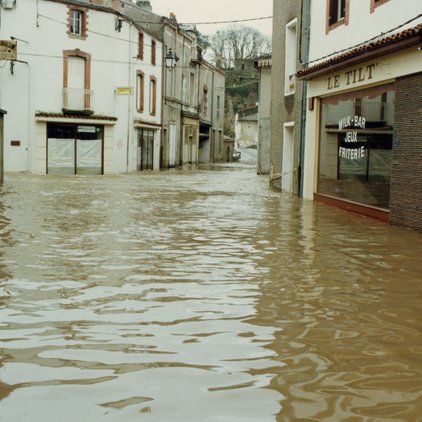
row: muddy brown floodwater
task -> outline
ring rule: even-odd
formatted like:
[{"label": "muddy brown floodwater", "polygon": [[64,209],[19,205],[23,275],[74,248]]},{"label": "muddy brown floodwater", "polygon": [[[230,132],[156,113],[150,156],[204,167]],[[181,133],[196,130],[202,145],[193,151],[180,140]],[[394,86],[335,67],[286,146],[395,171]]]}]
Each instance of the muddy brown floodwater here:
[{"label": "muddy brown floodwater", "polygon": [[0,422],[148,421],[180,422],[361,421],[422,421],[422,353],[421,320],[422,288],[422,234],[393,227],[332,208],[269,191],[266,177],[257,177],[252,166],[241,164],[190,170],[116,176],[72,178],[7,174],[4,187],[0,189]]}]

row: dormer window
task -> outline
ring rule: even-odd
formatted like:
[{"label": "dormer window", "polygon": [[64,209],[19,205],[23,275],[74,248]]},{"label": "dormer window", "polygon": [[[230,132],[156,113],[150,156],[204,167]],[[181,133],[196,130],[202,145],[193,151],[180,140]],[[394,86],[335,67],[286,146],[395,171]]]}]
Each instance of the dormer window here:
[{"label": "dormer window", "polygon": [[87,14],[86,10],[73,8],[68,8],[68,34],[74,36],[79,37],[86,38],[87,34]]}]

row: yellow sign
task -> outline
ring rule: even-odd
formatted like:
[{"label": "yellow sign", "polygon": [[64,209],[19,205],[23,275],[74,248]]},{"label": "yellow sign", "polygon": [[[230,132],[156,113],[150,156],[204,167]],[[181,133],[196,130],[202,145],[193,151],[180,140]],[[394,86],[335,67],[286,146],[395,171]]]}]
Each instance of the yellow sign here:
[{"label": "yellow sign", "polygon": [[0,40],[0,59],[3,60],[16,60],[17,58],[17,41],[15,40]]},{"label": "yellow sign", "polygon": [[116,94],[119,95],[131,95],[133,94],[133,90],[132,87],[117,87],[115,91]]}]

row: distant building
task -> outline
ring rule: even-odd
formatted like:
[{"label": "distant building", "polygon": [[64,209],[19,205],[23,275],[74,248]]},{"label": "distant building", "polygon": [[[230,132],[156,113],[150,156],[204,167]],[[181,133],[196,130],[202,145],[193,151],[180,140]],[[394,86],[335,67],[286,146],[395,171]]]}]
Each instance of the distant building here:
[{"label": "distant building", "polygon": [[171,54],[174,58],[173,67],[164,70],[163,101],[163,124],[161,158],[162,167],[167,168],[187,164],[207,163],[224,160],[223,150],[225,86],[225,76],[224,72],[204,60],[195,28],[179,25],[175,15],[171,14],[169,18],[159,16],[152,13],[147,3],[138,1],[136,5],[131,5],[126,2],[120,2],[120,12],[139,22],[147,22],[147,28],[164,43],[163,57]]},{"label": "distant building", "polygon": [[258,141],[258,106],[243,110],[236,113],[235,120],[235,144],[237,148],[242,147],[256,146]]},{"label": "distant building", "polygon": [[258,139],[257,162],[257,170],[258,174],[270,175],[271,167],[271,159],[270,155],[271,141],[271,85],[272,61],[271,56],[258,58],[255,62],[255,66],[259,72],[259,98],[258,102],[259,106],[258,113]]}]

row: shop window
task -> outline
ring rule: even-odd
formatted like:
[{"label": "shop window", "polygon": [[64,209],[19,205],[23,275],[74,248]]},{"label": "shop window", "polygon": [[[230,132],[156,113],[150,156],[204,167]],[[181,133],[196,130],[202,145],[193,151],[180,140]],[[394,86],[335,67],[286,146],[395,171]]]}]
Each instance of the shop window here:
[{"label": "shop window", "polygon": [[326,31],[327,33],[331,30],[343,24],[347,25],[349,17],[349,0],[327,0],[327,27]]},{"label": "shop window", "polygon": [[380,87],[321,99],[321,117],[318,182],[318,193],[347,201],[384,209],[389,209],[390,181],[394,123],[394,106],[395,94],[394,85],[387,85]]},{"label": "shop window", "polygon": [[84,125],[64,124],[48,123],[47,128],[47,174],[72,175],[98,175],[103,174],[103,133],[104,127],[97,125]]},{"label": "shop window", "polygon": [[141,60],[145,59],[144,58],[144,34],[141,32],[139,32],[138,35],[138,51],[137,58]]},{"label": "shop window", "polygon": [[83,9],[79,9],[68,7],[68,34],[77,37],[86,38],[87,34],[87,11]]},{"label": "shop window", "polygon": [[297,19],[294,19],[286,25],[285,50],[285,96],[289,95],[294,94],[295,90],[295,76],[296,72],[297,52]]},{"label": "shop window", "polygon": [[139,113],[143,113],[144,109],[145,84],[145,80],[144,73],[140,71],[137,72],[136,83],[136,108]]}]

